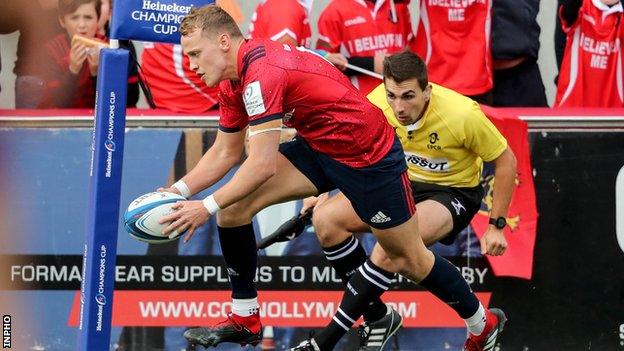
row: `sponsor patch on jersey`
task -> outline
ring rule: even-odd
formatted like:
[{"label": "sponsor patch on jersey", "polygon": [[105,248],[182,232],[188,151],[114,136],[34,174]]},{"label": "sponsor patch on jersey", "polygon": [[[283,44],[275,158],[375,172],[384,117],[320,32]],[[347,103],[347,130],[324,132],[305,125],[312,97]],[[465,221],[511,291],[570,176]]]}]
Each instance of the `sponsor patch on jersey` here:
[{"label": "sponsor patch on jersey", "polygon": [[366,18],[362,16],[357,16],[357,17],[350,19],[345,20],[344,22],[344,26],[347,27],[359,24],[366,23]]},{"label": "sponsor patch on jersey", "polygon": [[259,81],[255,81],[249,84],[248,84],[243,95],[243,99],[248,116],[253,116],[261,114],[265,112],[266,110],[263,99],[262,94],[260,83]]},{"label": "sponsor patch on jersey", "polygon": [[445,173],[450,171],[451,169],[449,161],[447,158],[435,158],[429,159],[425,157],[416,154],[405,152],[405,158],[408,165],[413,165],[425,171],[437,173]]}]

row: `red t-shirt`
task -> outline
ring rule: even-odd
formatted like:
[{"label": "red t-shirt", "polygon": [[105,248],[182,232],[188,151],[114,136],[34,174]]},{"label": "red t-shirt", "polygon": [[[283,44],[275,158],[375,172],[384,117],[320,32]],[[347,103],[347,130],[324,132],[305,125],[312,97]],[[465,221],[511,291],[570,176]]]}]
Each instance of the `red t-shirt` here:
[{"label": "red t-shirt", "polygon": [[429,80],[466,95],[478,95],[486,92],[493,88],[492,60],[490,36],[492,0],[471,0],[467,1],[453,0],[421,0],[417,30],[411,49],[425,60],[428,70]]},{"label": "red t-shirt", "polygon": [[65,32],[52,38],[45,46],[46,61],[48,61],[47,68],[44,73],[45,87],[42,99],[37,108],[93,108],[95,104],[96,78],[91,75],[88,62],[85,60],[78,74],[73,74],[69,69],[71,44],[68,36]]},{"label": "red t-shirt", "polygon": [[563,30],[568,34],[563,62],[559,74],[555,106],[566,107],[620,107],[624,105],[623,91],[622,60],[622,43],[624,31],[622,23],[623,17],[621,2],[610,8],[600,2],[596,2],[600,8],[593,4],[591,0],[584,0],[575,23],[569,24],[562,19]]},{"label": "red t-shirt", "polygon": [[256,10],[253,14],[249,29],[249,34],[251,38],[267,38],[273,40],[277,40],[285,35],[287,35],[295,39],[300,46],[310,47],[311,33],[308,16],[308,10],[305,5],[296,0],[265,0],[257,6]]},{"label": "red t-shirt", "polygon": [[150,87],[156,106],[176,112],[191,113],[202,113],[216,107],[217,101],[216,96],[219,89],[208,87],[201,81],[200,77],[190,70],[188,57],[182,53],[180,45],[176,45],[157,43],[146,43],[142,55],[142,73]]},{"label": "red t-shirt", "polygon": [[338,69],[318,55],[303,48],[275,42],[265,39],[252,39],[245,42],[238,51],[238,70],[240,81],[221,81],[219,94],[220,112],[220,131],[233,132],[241,130],[249,124],[254,125],[281,118],[285,126],[296,129],[300,137],[304,138],[313,149],[349,166],[359,168],[371,165],[383,158],[391,148],[394,138],[394,132],[381,111],[367,100]]},{"label": "red t-shirt", "polygon": [[[396,2],[394,5],[396,17],[396,22],[393,18],[392,8],[389,1],[379,0],[375,2],[360,0],[332,0],[321,13],[318,24],[319,39],[315,48],[342,54],[346,57],[368,57],[373,56],[377,53],[384,54],[389,54],[398,52],[405,48],[411,39],[412,31],[409,11],[407,6],[410,1]],[[352,77],[352,82],[366,95],[382,82],[379,79],[365,75],[357,75]]]}]

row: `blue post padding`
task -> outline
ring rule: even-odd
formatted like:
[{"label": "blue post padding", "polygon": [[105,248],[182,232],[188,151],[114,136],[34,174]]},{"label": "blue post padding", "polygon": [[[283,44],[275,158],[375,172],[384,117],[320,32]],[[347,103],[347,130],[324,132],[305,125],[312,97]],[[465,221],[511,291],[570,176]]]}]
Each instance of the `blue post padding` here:
[{"label": "blue post padding", "polygon": [[213,4],[215,0],[125,0],[113,2],[111,26],[111,39],[126,39],[179,44],[180,40],[179,27],[182,20],[192,7],[201,7],[205,5]]},{"label": "blue post padding", "polygon": [[129,55],[128,50],[118,49],[101,49],[97,85],[95,115],[93,135],[89,193],[89,204],[87,217],[86,239],[84,249],[81,295],[79,350],[88,351],[109,350],[117,240],[119,217],[119,205],[122,170]]}]

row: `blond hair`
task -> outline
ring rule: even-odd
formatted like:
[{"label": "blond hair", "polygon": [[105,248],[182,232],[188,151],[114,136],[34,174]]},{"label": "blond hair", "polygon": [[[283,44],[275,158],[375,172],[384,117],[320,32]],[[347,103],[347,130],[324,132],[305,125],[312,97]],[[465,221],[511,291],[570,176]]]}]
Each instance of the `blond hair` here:
[{"label": "blond hair", "polygon": [[197,29],[202,30],[202,35],[209,35],[221,32],[226,32],[232,37],[243,37],[240,29],[232,17],[223,9],[215,5],[208,5],[198,8],[192,8],[182,21],[180,27],[180,32],[184,37]]}]

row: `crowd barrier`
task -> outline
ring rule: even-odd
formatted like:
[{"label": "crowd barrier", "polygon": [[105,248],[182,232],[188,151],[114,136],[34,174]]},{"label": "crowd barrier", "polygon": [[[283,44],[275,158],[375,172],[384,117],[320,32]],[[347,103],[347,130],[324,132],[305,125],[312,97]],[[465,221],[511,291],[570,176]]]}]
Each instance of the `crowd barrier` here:
[{"label": "crowd barrier", "polygon": [[[624,125],[624,109],[485,109],[489,116],[526,122],[531,162],[528,178],[534,185],[537,208],[535,244],[527,248],[528,260],[507,262],[503,270],[478,254],[474,227],[466,229],[456,245],[434,247],[455,263],[484,304],[503,308],[511,320],[500,340],[500,350],[624,350]],[[80,284],[91,143],[92,111],[75,110],[33,111],[0,110],[0,203],[2,244],[0,248],[0,312],[10,320],[11,340],[15,349],[72,350],[76,348]],[[119,234],[111,349],[138,350],[180,350],[185,346],[179,335],[185,326],[206,324],[220,319],[228,309],[229,294],[227,278],[214,234],[215,224],[210,222],[189,244],[147,245],[130,238],[120,225]],[[320,254],[312,233],[306,233],[296,242],[274,246],[262,253],[257,277],[265,323],[274,333],[266,335],[265,347],[281,349],[329,319],[337,304],[343,286]],[[134,198],[182,176],[214,140],[219,115],[190,116],[158,111],[128,110],[121,201],[121,211]],[[401,279],[384,297],[405,316],[405,327],[389,349],[412,350],[459,350],[466,333],[462,322],[446,307],[416,285]],[[258,236],[266,235],[299,210],[297,201],[264,210],[254,221]],[[517,229],[509,233],[510,242],[523,242]],[[522,226],[529,225],[523,209],[517,213]],[[340,347],[354,349],[352,337]]]}]

